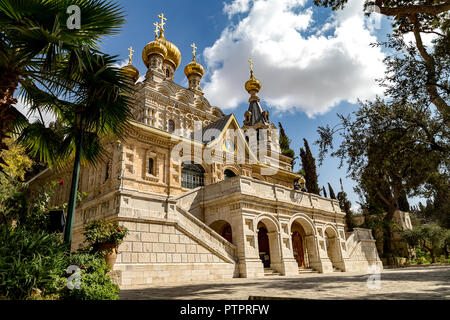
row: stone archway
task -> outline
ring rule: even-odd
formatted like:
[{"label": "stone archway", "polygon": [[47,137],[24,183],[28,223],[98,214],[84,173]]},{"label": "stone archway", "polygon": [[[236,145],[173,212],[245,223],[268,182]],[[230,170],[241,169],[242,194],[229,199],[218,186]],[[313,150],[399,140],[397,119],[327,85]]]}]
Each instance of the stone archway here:
[{"label": "stone archway", "polygon": [[334,269],[338,268],[342,268],[342,260],[340,248],[340,244],[338,236],[336,231],[335,229],[329,226],[325,229],[324,235],[326,247],[327,254],[332,264],[333,268]]},{"label": "stone archway", "polygon": [[282,270],[280,253],[279,242],[279,234],[277,226],[274,221],[267,217],[263,217],[263,218],[259,220],[257,224],[258,236],[258,253],[264,268],[271,268],[277,271],[281,272]]},{"label": "stone archway", "polygon": [[308,268],[319,270],[321,270],[321,266],[316,237],[315,229],[312,223],[308,217],[302,214],[298,214],[292,218],[290,227],[291,235],[293,256],[297,263],[299,269]]},{"label": "stone archway", "polygon": [[222,220],[217,220],[210,224],[210,228],[217,232],[220,235],[231,243],[233,243],[232,240],[232,228],[230,224],[226,221]]}]

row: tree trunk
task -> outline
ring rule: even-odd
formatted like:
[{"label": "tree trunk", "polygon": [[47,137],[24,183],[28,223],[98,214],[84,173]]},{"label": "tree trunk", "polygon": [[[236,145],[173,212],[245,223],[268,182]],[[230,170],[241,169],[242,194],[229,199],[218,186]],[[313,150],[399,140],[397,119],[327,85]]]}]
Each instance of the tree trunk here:
[{"label": "tree trunk", "polygon": [[383,239],[383,254],[386,258],[393,255],[393,239],[391,223],[396,209],[394,206],[390,206],[386,215],[384,218],[384,230]]},{"label": "tree trunk", "polygon": [[450,126],[450,108],[444,99],[440,96],[438,91],[437,86],[436,64],[433,57],[427,52],[425,47],[424,47],[420,33],[420,23],[418,20],[417,15],[411,15],[410,19],[413,24],[413,31],[415,38],[417,47],[420,54],[424,61],[427,72],[427,78],[426,89],[428,93],[430,100],[436,107],[441,114],[444,120],[444,123],[448,126]]},{"label": "tree trunk", "polygon": [[[14,98],[14,94],[18,86],[19,80],[19,75],[9,70],[0,67],[0,74],[2,75],[0,78],[0,152],[9,149],[4,139],[8,138],[12,130],[11,123],[16,119],[17,111],[13,105],[17,103],[17,99]],[[5,163],[2,157],[0,155],[0,165]]]}]

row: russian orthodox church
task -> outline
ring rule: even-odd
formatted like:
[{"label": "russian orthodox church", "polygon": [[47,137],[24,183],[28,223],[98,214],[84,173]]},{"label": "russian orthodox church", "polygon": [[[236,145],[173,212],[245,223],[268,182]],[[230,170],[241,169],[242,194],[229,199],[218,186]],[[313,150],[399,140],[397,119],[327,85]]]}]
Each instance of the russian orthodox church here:
[{"label": "russian orthodox church", "polygon": [[[109,157],[96,167],[85,166],[80,169],[79,191],[89,194],[76,208],[72,247],[75,251],[83,242],[83,226],[94,219],[105,218],[126,226],[131,231],[121,245],[114,269],[119,275],[119,282],[122,287],[186,281],[225,279],[236,277],[258,278],[267,275],[291,276],[304,272],[366,272],[372,267],[382,268],[371,231],[367,229],[355,229],[352,233],[345,232],[345,214],[341,211],[338,201],[299,190],[298,186],[305,181],[301,176],[293,172],[292,159],[280,153],[277,128],[270,120],[269,112],[263,109],[258,95],[262,83],[255,78],[251,60],[250,78],[244,86],[249,95],[249,106],[243,117],[243,126],[234,114],[225,115],[218,107],[210,105],[201,88],[204,67],[196,61],[194,44],[192,61],[185,66],[184,71],[189,84],[187,89],[174,82],[174,75],[181,63],[181,55],[177,46],[167,40],[164,32],[165,18],[160,14],[161,24],[156,24],[155,39],[143,47],[142,58],[147,70],[144,81],[139,82],[140,72],[132,65],[131,52],[129,64],[122,68],[134,86],[132,120],[125,139],[119,140],[104,140],[104,147]],[[71,167],[58,170],[48,169],[34,178],[30,185],[37,187],[55,179],[71,180]],[[70,183],[57,186],[52,202],[57,206],[68,201]]]}]

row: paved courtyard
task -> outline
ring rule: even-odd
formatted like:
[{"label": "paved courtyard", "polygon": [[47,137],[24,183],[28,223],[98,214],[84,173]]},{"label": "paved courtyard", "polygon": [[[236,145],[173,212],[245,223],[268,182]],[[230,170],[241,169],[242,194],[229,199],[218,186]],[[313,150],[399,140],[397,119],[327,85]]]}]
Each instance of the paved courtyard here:
[{"label": "paved courtyard", "polygon": [[321,274],[309,274],[286,277],[268,277],[261,279],[253,279],[237,278],[224,281],[217,281],[168,285],[162,285],[138,289],[122,290],[120,294],[121,299],[131,299],[142,300],[159,299],[163,300],[176,299],[194,300],[199,299],[216,299],[247,300],[250,296],[259,297],[270,297],[310,299],[450,299],[450,266],[434,266],[432,267],[421,267],[383,270],[380,276],[380,288],[376,289],[376,282],[372,282],[375,288],[369,289],[367,285],[369,274],[343,273]]}]

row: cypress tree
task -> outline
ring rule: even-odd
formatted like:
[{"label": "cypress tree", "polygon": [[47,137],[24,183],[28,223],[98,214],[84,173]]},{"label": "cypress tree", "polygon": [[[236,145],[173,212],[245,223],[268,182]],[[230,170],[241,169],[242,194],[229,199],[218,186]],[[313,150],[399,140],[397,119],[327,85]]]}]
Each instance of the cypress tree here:
[{"label": "cypress tree", "polygon": [[279,122],[278,122],[280,130],[279,142],[281,154],[289,157],[293,158],[295,157],[295,153],[291,148],[290,150],[290,145],[291,141],[286,134],[284,129],[281,123]]},{"label": "cypress tree", "polygon": [[322,187],[323,195],[326,199],[327,197],[327,195],[325,187],[324,186]]},{"label": "cypress tree", "polygon": [[336,196],[334,191],[330,183],[328,183],[329,193],[331,199],[336,199]]},{"label": "cypress tree", "polygon": [[351,210],[351,202],[348,200],[347,195],[343,188],[342,179],[340,179],[341,191],[339,192],[337,196],[337,200],[339,201],[339,205],[342,211],[346,214],[345,218],[347,230],[347,232],[349,232],[353,231],[353,213]]},{"label": "cypress tree", "polygon": [[316,167],[315,160],[310,150],[309,145],[306,139],[302,139],[304,140],[304,150],[302,147],[300,150],[300,155],[304,172],[305,172],[306,188],[309,193],[313,193],[319,195],[318,177],[316,171]]}]

